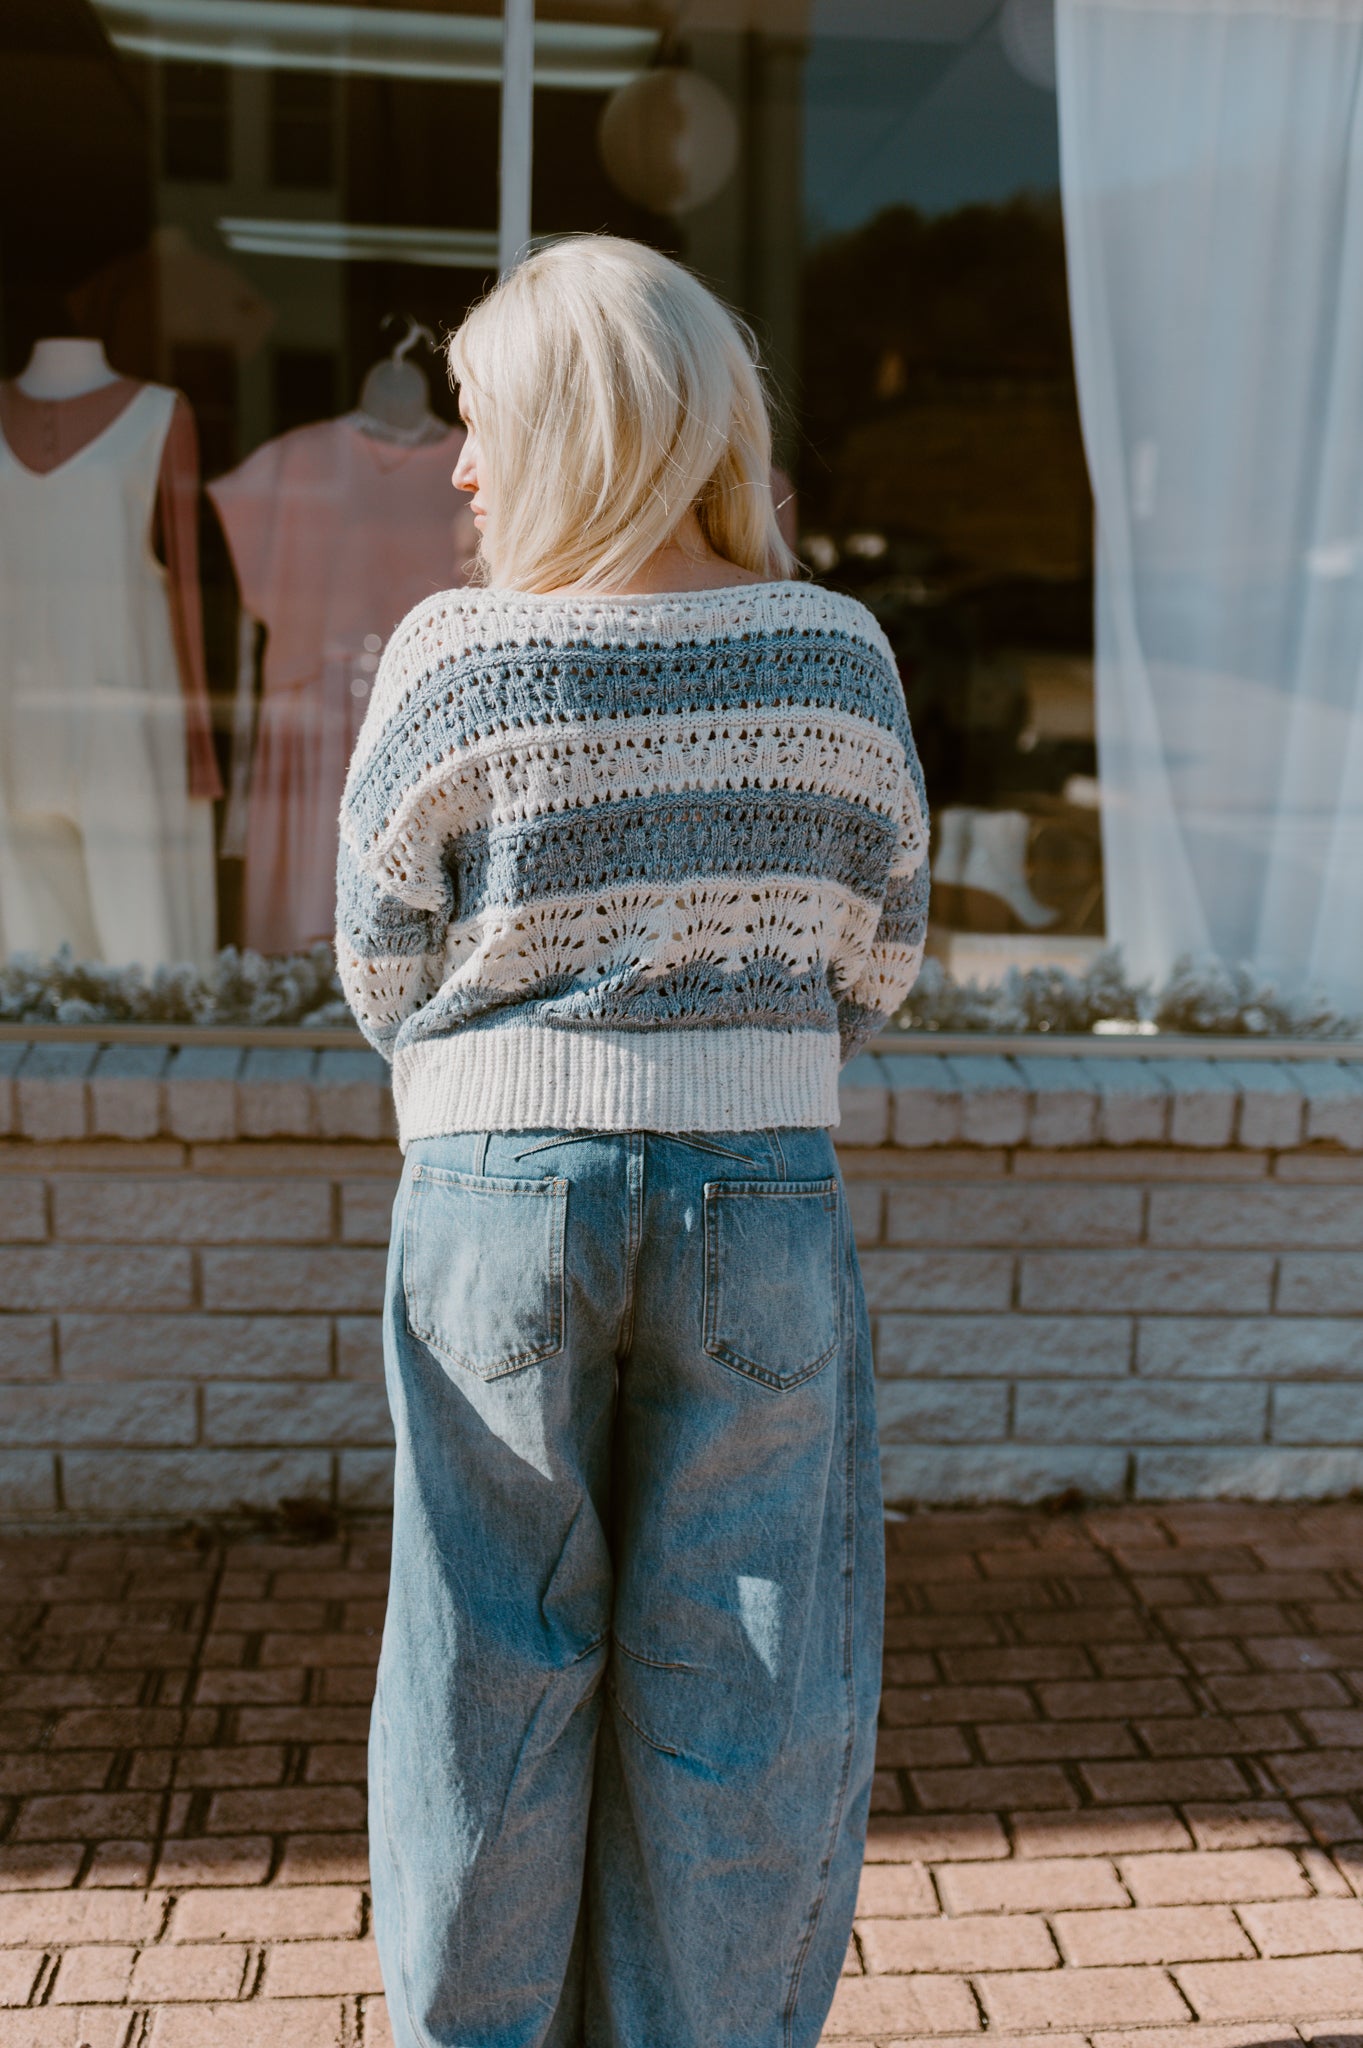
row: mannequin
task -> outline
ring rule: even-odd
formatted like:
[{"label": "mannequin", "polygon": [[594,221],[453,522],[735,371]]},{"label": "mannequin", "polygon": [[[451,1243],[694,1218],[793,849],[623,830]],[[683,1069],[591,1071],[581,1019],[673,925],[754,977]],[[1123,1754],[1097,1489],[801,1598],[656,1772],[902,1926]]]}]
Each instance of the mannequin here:
[{"label": "mannequin", "polygon": [[208,486],[233,556],[243,614],[266,628],[260,699],[255,705],[255,627],[248,624],[242,635],[232,785],[223,850],[244,851],[244,942],[263,953],[286,952],[332,937],[338,814],[345,775],[385,638],[408,609],[437,591],[466,581],[478,541],[466,501],[450,485],[464,433],[433,414],[425,374],[406,357],[425,331],[409,320],[407,336],[365,378],[357,410],[292,430],[256,450],[238,469]]},{"label": "mannequin", "polygon": [[[38,342],[20,379],[0,389],[0,947],[50,953],[65,942],[81,958],[118,964],[207,963],[215,942],[211,792],[215,787],[197,586],[197,459],[192,415],[177,392],[117,375],[97,339],[55,336]],[[158,516],[167,566],[149,548]]]},{"label": "mannequin", "polygon": [[18,387],[26,396],[41,400],[66,400],[123,380],[107,361],[102,344],[96,339],[61,337],[35,341],[27,366],[17,379]]}]

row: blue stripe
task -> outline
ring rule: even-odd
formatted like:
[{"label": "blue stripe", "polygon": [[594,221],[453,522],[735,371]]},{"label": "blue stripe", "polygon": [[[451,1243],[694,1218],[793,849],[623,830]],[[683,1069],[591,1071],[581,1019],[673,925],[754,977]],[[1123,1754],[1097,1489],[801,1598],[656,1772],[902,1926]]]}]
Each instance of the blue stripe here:
[{"label": "blue stripe", "polygon": [[706,720],[733,714],[743,707],[809,707],[859,716],[893,733],[907,752],[913,751],[899,676],[876,651],[849,636],[803,633],[787,636],[769,635],[678,649],[657,646],[605,650],[587,645],[469,653],[437,665],[393,716],[351,783],[347,800],[364,839],[385,832],[401,799],[427,768],[484,738],[524,728],[603,717],[695,715]]},{"label": "blue stripe", "polygon": [[535,1025],[574,1030],[638,1030],[735,1027],[837,1031],[839,1014],[825,974],[818,969],[797,975],[783,962],[767,956],[728,973],[712,962],[693,961],[652,980],[632,968],[602,977],[562,976],[547,978],[514,996],[492,987],[446,988],[409,1021],[400,1038],[404,1047],[462,1028],[466,1032]]},{"label": "blue stripe", "polygon": [[[337,927],[360,958],[407,958],[443,954],[444,938],[449,919],[449,906],[435,912],[417,909],[382,891],[359,864],[345,839],[341,839],[337,865]],[[453,890],[449,890],[449,904],[453,903]]]},{"label": "blue stripe", "polygon": [[898,843],[895,823],[850,802],[823,793],[748,791],[695,792],[614,803],[464,834],[445,852],[445,868],[455,877],[455,921],[466,921],[494,905],[518,906],[544,897],[602,892],[637,883],[670,884],[692,879],[777,874],[828,879],[875,902],[881,898]]},{"label": "blue stripe", "polygon": [[925,858],[910,878],[892,878],[886,889],[882,914],[876,935],[877,941],[910,945],[920,942],[926,935],[930,894],[930,874],[928,862]]}]

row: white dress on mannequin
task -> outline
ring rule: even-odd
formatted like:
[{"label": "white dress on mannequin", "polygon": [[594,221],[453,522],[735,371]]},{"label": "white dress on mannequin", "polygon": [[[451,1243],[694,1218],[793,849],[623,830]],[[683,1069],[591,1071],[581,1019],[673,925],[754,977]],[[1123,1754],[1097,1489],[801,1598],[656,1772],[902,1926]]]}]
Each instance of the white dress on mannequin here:
[{"label": "white dress on mannequin", "polygon": [[177,397],[168,388],[146,384],[101,434],[56,468],[40,474],[25,467],[0,437],[0,948],[49,954],[66,941],[80,958],[123,964],[206,963],[215,946],[212,804],[188,796],[184,705],[171,628],[166,572],[152,552],[151,531],[163,446]]}]

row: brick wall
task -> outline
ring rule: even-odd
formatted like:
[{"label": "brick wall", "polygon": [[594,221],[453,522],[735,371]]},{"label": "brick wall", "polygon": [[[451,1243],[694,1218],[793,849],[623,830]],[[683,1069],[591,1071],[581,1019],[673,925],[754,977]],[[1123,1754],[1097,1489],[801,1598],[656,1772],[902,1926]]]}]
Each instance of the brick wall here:
[{"label": "brick wall", "polygon": [[[1325,1496],[1363,1485],[1363,1061],[1017,1055],[868,1055],[847,1070],[840,1144],[874,1322],[887,1493],[895,1500],[1036,1499],[1078,1486],[1090,1497]],[[45,1044],[0,1046],[0,1517],[21,1520],[196,1516],[304,1496],[364,1508],[387,1501],[390,1456],[377,1327],[396,1154],[381,1070],[366,1052],[298,1047]]]}]

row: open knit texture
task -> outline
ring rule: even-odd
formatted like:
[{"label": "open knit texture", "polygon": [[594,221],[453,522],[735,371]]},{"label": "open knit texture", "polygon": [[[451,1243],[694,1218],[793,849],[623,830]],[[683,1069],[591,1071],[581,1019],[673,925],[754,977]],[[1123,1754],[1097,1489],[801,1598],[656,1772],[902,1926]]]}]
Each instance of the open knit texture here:
[{"label": "open knit texture", "polygon": [[402,1141],[467,1129],[568,1128],[710,1130],[836,1123],[838,1068],[902,1002],[921,966],[928,904],[926,802],[897,671],[885,636],[864,606],[814,585],[782,582],[643,597],[570,597],[460,589],[436,596],[407,615],[384,652],[341,811],[337,952],[342,983],[361,1030],[391,1062]]}]

